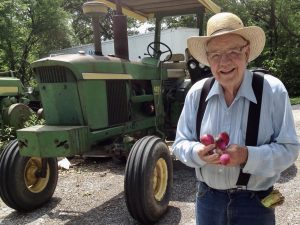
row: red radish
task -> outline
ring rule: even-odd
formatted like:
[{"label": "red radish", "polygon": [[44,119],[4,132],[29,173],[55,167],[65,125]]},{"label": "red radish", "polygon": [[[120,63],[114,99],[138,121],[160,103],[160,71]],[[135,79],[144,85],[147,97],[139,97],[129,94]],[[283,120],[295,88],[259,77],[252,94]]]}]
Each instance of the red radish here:
[{"label": "red radish", "polygon": [[226,148],[229,142],[229,135],[225,132],[221,132],[223,133],[220,133],[216,139],[216,144],[217,148],[218,148],[224,151]]},{"label": "red radish", "polygon": [[222,149],[220,150],[225,151],[226,147],[226,146],[225,142],[221,139],[217,139],[216,142],[216,144],[217,148]]},{"label": "red radish", "polygon": [[226,153],[225,153],[221,155],[220,158],[220,163],[223,165],[227,165],[230,161],[230,155]]},{"label": "red radish", "polygon": [[223,132],[219,134],[219,138],[221,138],[224,142],[226,146],[228,145],[229,141],[229,136],[227,132]]},{"label": "red radish", "polygon": [[[220,163],[223,165],[227,165],[230,161],[230,156],[227,152],[226,154],[226,148],[229,142],[229,135],[225,132],[221,132],[216,139],[210,134],[205,134],[200,137],[200,142],[206,146],[215,143],[217,148],[222,150],[223,152],[223,153],[220,157]],[[212,154],[211,152],[210,154]]]},{"label": "red radish", "polygon": [[208,134],[205,134],[200,137],[200,142],[206,146],[212,144],[214,144],[214,137],[212,135]]}]

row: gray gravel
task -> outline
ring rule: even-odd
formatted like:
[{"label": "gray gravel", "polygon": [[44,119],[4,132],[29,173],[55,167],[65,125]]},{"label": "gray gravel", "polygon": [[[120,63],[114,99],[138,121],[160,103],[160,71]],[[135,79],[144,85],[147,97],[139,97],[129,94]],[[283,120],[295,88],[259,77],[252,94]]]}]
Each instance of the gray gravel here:
[{"label": "gray gravel", "polygon": [[[27,224],[33,225],[68,224],[72,225],[86,224],[133,225],[138,224],[132,219],[127,210],[124,198],[124,173],[125,165],[116,164],[110,159],[89,160],[77,159],[70,160],[75,165],[68,170],[60,170],[58,184],[52,200],[45,206],[30,213],[19,213],[14,210],[9,208],[0,200],[0,224],[6,225]],[[194,203],[196,187],[194,174],[194,170],[185,166],[178,161],[174,161],[174,185],[172,197],[168,212],[160,221],[157,225],[176,225],[174,224],[188,225],[195,224]],[[281,179],[274,185],[282,192],[286,199],[283,205],[276,208],[276,215],[277,225],[300,225],[300,176],[298,172],[300,168],[300,157],[295,164],[282,173]],[[298,135],[300,140],[300,106],[293,106],[293,111]]]}]

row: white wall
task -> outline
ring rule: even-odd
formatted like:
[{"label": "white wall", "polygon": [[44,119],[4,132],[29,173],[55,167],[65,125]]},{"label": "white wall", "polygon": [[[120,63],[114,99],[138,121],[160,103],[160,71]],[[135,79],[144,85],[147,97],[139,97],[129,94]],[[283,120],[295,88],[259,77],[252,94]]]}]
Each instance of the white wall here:
[{"label": "white wall", "polygon": [[[199,31],[193,28],[178,28],[176,29],[169,29],[161,31],[161,42],[167,44],[171,49],[173,53],[180,53],[184,54],[187,46],[187,38],[191,36],[197,36]],[[142,59],[144,57],[144,53],[147,53],[147,49],[148,44],[154,41],[154,32],[149,33],[130,36],[128,38],[129,55],[129,59],[135,61],[139,60],[139,55]],[[76,53],[79,51],[84,51],[88,54],[94,50],[94,44],[88,44],[86,45],[78,46],[74,47],[51,52],[51,54],[65,54]],[[102,42],[102,51],[104,55],[114,54],[114,45],[113,40],[110,40]]]}]

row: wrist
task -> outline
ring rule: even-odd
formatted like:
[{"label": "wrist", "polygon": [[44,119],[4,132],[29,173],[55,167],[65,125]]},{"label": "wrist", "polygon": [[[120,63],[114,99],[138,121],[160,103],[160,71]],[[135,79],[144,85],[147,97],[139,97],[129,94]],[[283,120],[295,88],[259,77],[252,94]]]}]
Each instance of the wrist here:
[{"label": "wrist", "polygon": [[241,163],[240,165],[241,169],[242,167],[243,169],[246,164],[248,159],[248,150],[247,146],[246,146],[242,148],[243,150],[243,155],[244,155],[243,159],[244,159]]}]

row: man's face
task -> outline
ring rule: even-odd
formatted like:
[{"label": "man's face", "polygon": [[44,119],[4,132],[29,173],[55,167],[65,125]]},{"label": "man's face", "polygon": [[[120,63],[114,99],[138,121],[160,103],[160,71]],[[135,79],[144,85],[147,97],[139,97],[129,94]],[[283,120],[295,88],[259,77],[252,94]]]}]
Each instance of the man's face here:
[{"label": "man's face", "polygon": [[210,64],[212,72],[215,78],[225,89],[229,88],[234,90],[238,89],[243,79],[244,72],[247,65],[248,58],[250,49],[248,43],[241,36],[234,34],[229,34],[218,37],[216,37],[209,41],[207,45],[207,53],[208,61]]}]

